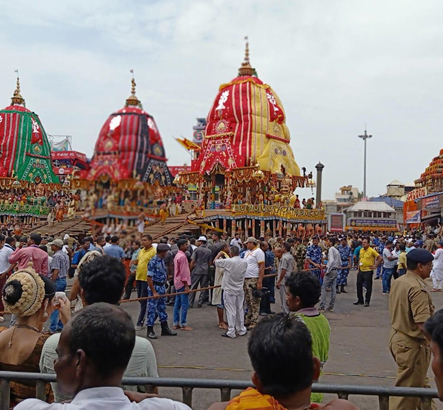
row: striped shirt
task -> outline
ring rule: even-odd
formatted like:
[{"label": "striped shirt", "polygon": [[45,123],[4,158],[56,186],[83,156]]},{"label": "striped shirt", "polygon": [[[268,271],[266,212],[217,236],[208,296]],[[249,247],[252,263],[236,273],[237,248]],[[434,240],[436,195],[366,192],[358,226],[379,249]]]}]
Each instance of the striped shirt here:
[{"label": "striped shirt", "polygon": [[59,279],[66,278],[69,270],[70,263],[68,255],[61,250],[58,250],[53,256],[53,257],[50,268],[51,271],[50,276],[52,278],[53,271],[57,269],[59,270],[59,272],[57,278]]}]

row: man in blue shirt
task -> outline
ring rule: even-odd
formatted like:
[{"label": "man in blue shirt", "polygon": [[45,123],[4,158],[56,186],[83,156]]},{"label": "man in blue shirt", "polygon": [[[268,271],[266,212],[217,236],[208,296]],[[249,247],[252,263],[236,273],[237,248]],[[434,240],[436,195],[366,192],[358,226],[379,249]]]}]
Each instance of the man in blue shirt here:
[{"label": "man in blue shirt", "polygon": [[154,324],[158,315],[161,325],[161,336],[174,336],[178,334],[170,329],[167,322],[168,316],[166,312],[166,297],[158,297],[166,294],[166,287],[167,273],[164,258],[169,250],[169,245],[161,243],[157,247],[157,254],[151,258],[148,264],[147,280],[148,290],[148,296],[154,296],[155,298],[148,300],[147,329],[147,337],[151,339],[158,339],[154,331]]},{"label": "man in blue shirt", "polygon": [[71,266],[72,268],[76,268],[80,261],[83,257],[89,250],[90,244],[89,240],[88,242],[85,238],[81,240],[80,241],[80,249],[74,253],[73,258],[72,256]]},{"label": "man in blue shirt", "polygon": [[104,247],[105,254],[117,259],[122,260],[124,260],[126,257],[124,250],[118,245],[119,237],[115,235],[111,237],[111,245],[109,246]]},{"label": "man in blue shirt", "polygon": [[306,260],[310,263],[309,268],[312,269],[311,273],[318,278],[320,283],[322,283],[321,275],[322,255],[322,250],[319,245],[319,236],[314,236],[312,240],[312,245],[308,247],[306,255]]}]

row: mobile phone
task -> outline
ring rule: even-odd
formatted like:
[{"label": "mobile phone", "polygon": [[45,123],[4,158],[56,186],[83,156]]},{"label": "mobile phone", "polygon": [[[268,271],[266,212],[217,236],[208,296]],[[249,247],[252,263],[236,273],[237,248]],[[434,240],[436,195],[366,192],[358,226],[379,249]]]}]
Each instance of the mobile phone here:
[{"label": "mobile phone", "polygon": [[66,301],[68,300],[67,296],[65,292],[56,292],[54,297],[53,304],[55,306],[60,306],[60,299],[64,299]]}]

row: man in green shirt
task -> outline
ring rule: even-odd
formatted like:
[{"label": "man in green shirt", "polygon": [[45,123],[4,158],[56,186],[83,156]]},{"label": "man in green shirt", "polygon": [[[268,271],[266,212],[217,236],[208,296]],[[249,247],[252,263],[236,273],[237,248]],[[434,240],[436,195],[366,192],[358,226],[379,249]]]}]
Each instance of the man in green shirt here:
[{"label": "man in green shirt", "polygon": [[[330,326],[326,317],[317,310],[316,305],[319,300],[321,292],[321,287],[318,279],[309,272],[299,272],[288,277],[285,282],[286,288],[287,302],[290,312],[297,316],[305,323],[311,334],[312,342],[312,352],[314,356],[319,358],[323,367],[328,358],[330,341]],[[311,393],[311,400],[314,402],[322,402],[323,395],[319,393]]]}]

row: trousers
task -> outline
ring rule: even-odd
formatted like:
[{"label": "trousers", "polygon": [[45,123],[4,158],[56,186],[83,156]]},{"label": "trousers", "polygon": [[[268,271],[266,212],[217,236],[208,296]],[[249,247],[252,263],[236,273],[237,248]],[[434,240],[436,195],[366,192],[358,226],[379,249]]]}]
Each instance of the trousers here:
[{"label": "trousers", "polygon": [[252,293],[252,287],[257,287],[258,278],[246,278],[244,281],[244,292],[245,296],[246,306],[248,310],[245,316],[245,322],[248,326],[251,325],[256,325],[258,321],[260,304],[260,298],[255,298]]},{"label": "trousers", "polygon": [[342,268],[338,270],[337,283],[338,286],[347,286],[347,280],[349,273],[350,270],[348,266],[349,266],[348,260],[344,261],[342,261]]},{"label": "trousers", "polygon": [[[175,300],[173,314],[173,322],[174,326],[178,326],[187,327],[187,314],[189,306],[189,299],[187,294],[183,294],[181,295],[176,295]],[[186,286],[182,286],[184,287],[177,289],[177,292],[184,292]],[[181,318],[179,317],[181,312]]]},{"label": "trousers", "polygon": [[266,287],[270,292],[262,298],[261,297],[260,308],[260,313],[270,313],[271,309],[270,305],[272,296],[271,292],[271,288],[273,288],[275,283],[275,278],[273,277],[268,277],[263,279],[263,287]]},{"label": "trousers", "polygon": [[[191,284],[190,289],[193,290],[199,288],[207,287],[208,285],[209,280],[208,275],[203,275],[191,273]],[[201,305],[206,297],[207,300],[208,296],[208,290],[204,291],[201,291],[199,297],[198,304]],[[192,307],[194,304],[196,292],[194,292],[189,294],[189,305]]]},{"label": "trousers", "polygon": [[[137,321],[137,326],[141,326],[144,324],[146,315],[147,307],[147,300],[141,300],[143,301],[139,301],[140,306],[140,310],[139,315]],[[139,298],[148,296],[147,295],[147,282],[142,280],[137,280],[136,282],[137,296]]]},{"label": "trousers", "polygon": [[394,272],[394,268],[387,268],[383,267],[382,276],[382,285],[383,293],[389,293],[391,288],[391,284],[393,272]]},{"label": "trousers", "polygon": [[363,271],[359,270],[357,277],[357,297],[359,302],[363,304],[363,285],[365,282],[366,286],[366,289],[365,302],[369,304],[371,299],[373,282],[373,271]]},{"label": "trousers", "polygon": [[[154,326],[156,320],[158,316],[160,322],[166,322],[168,318],[166,311],[166,298],[159,298],[157,299],[152,299],[148,300],[147,322],[147,326]],[[165,285],[161,286],[154,285],[155,291],[160,295],[166,295],[166,289]],[[148,296],[153,296],[151,289],[148,286]]]},{"label": "trousers", "polygon": [[239,335],[244,335],[248,331],[244,325],[244,312],[243,308],[244,300],[244,295],[243,291],[240,295],[233,295],[225,291],[223,295],[223,299],[225,308],[228,327],[227,335],[232,338],[236,337],[236,330]]},{"label": "trousers", "polygon": [[129,275],[125,286],[125,294],[123,298],[124,299],[130,299],[133,288],[133,286],[135,279],[135,272]]},{"label": "trousers", "polygon": [[[59,312],[58,310],[54,310],[50,318],[50,331],[53,332],[63,329],[63,325],[61,321],[59,319]],[[57,278],[55,283],[57,292],[63,292],[66,290],[67,282],[66,278]]]},{"label": "trousers", "polygon": [[433,288],[436,289],[440,289],[440,290],[442,289],[442,285],[443,281],[438,279],[434,276],[432,278],[433,284]]},{"label": "trousers", "polygon": [[324,276],[321,291],[320,302],[319,306],[321,310],[325,309],[326,302],[327,290],[329,287],[331,290],[331,299],[328,307],[332,309],[334,308],[336,296],[337,276],[337,270],[335,270],[330,273]]},{"label": "trousers", "polygon": [[[428,384],[427,373],[430,362],[431,353],[430,348],[427,344],[426,340],[422,340],[414,339],[391,328],[390,347],[391,353],[397,365],[397,374],[395,386],[400,387],[430,387]],[[413,397],[391,397],[389,409],[396,410],[415,409],[419,408],[419,398]],[[433,408],[436,408],[433,402]]]},{"label": "trousers", "polygon": [[286,276],[285,276],[282,281],[281,284],[279,291],[280,299],[281,300],[282,312],[287,314],[288,312],[289,314],[289,308],[286,301],[286,288],[285,286]]}]

